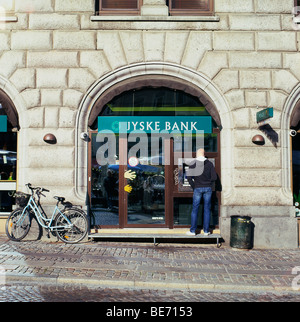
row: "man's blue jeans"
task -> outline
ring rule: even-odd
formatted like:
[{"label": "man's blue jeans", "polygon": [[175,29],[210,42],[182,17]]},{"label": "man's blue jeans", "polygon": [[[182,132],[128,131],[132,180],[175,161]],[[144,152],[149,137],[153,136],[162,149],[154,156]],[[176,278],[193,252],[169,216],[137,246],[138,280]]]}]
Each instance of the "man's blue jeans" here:
[{"label": "man's blue jeans", "polygon": [[204,202],[204,206],[203,225],[203,229],[205,233],[209,232],[210,217],[211,211],[211,205],[212,189],[209,187],[199,187],[201,188],[196,188],[194,189],[193,200],[193,207],[191,215],[191,227],[190,231],[194,234],[197,228],[198,214],[200,203],[203,195]]}]

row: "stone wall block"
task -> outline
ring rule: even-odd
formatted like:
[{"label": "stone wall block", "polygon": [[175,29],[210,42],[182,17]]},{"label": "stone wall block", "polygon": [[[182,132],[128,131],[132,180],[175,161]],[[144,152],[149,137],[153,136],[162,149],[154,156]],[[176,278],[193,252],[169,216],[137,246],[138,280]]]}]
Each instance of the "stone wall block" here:
[{"label": "stone wall block", "polygon": [[292,89],[299,83],[299,80],[290,72],[286,70],[275,70],[271,72],[273,73],[272,74],[273,88],[275,89],[279,89],[283,90],[287,93],[291,93]]},{"label": "stone wall block", "polygon": [[35,128],[27,129],[26,135],[27,141],[28,146],[33,147],[43,147],[44,149],[49,146],[43,140],[44,135],[49,132],[53,133],[57,139],[57,145],[62,146],[68,146],[73,147],[74,145],[74,140],[75,130],[73,129],[59,129],[55,127],[54,128],[48,127],[50,128]]},{"label": "stone wall block", "polygon": [[[0,36],[0,47],[1,51],[6,50],[10,50],[10,32],[5,31],[1,31]],[[1,29],[1,24],[0,26],[0,31]]]},{"label": "stone wall block", "polygon": [[245,107],[245,95],[243,90],[232,90],[225,94],[225,96],[228,101],[229,105],[232,110],[243,107]]},{"label": "stone wall block", "polygon": [[242,70],[240,73],[240,84],[241,88],[248,88],[271,89],[272,87],[271,76],[271,72],[267,70]]},{"label": "stone wall block", "polygon": [[179,64],[181,61],[183,54],[185,50],[189,34],[189,33],[185,31],[183,32],[167,32],[166,35],[166,41],[164,59],[166,61],[175,63]]},{"label": "stone wall block", "polygon": [[0,74],[6,78],[8,78],[15,72],[17,68],[21,68],[25,67],[25,53],[21,51],[6,51],[8,52],[4,52],[0,58]]},{"label": "stone wall block", "polygon": [[46,30],[60,30],[64,29],[73,30],[78,30],[80,29],[80,25],[79,16],[74,14],[70,15],[66,14],[57,14],[54,13],[50,14],[30,14],[29,17],[29,29]]},{"label": "stone wall block", "polygon": [[11,37],[11,48],[14,50],[48,50],[52,49],[52,33],[49,31],[13,31]]},{"label": "stone wall block", "polygon": [[33,146],[28,148],[28,156],[27,158],[28,162],[28,166],[34,168],[71,168],[74,164],[74,147],[61,146],[55,145],[50,145],[44,142],[42,146]]},{"label": "stone wall block", "polygon": [[83,96],[83,93],[77,90],[71,89],[67,89],[63,91],[63,106],[68,107],[74,108],[78,108],[80,104],[81,100]]},{"label": "stone wall block", "polygon": [[88,69],[84,68],[73,68],[69,69],[69,80],[68,85],[69,83],[69,88],[81,90],[82,92],[86,92],[86,91],[93,83],[96,79],[93,74],[90,73]]},{"label": "stone wall block", "polygon": [[40,90],[38,89],[25,89],[21,94],[25,102],[28,109],[30,108],[34,108],[35,107],[40,106],[41,99],[40,98]]},{"label": "stone wall block", "polygon": [[191,32],[189,36],[184,54],[182,58],[181,64],[188,67],[192,68],[197,69],[206,51],[212,50],[212,33],[208,32]]},{"label": "stone wall block", "polygon": [[248,108],[239,108],[241,109],[237,109],[232,112],[234,120],[235,128],[244,128],[248,129],[250,124],[249,110]]},{"label": "stone wall block", "polygon": [[245,95],[246,99],[246,106],[252,107],[261,106],[266,106],[267,104],[267,92],[265,91],[246,91]]},{"label": "stone wall block", "polygon": [[290,14],[292,9],[294,6],[294,0],[277,0],[267,1],[255,0],[256,12],[269,13],[285,13]]},{"label": "stone wall block", "polygon": [[58,126],[59,114],[59,108],[57,107],[46,107],[44,108],[45,112],[45,119],[44,123],[46,128],[53,128],[57,129],[59,125]]},{"label": "stone wall block", "polygon": [[[253,145],[253,148],[236,148],[234,151],[234,162],[236,168],[243,168],[245,169],[250,168],[254,168],[277,169],[281,169],[281,150],[273,147],[269,147]],[[264,160],[264,162],[261,161]]]},{"label": "stone wall block", "polygon": [[[239,205],[248,206],[253,206],[253,200],[255,200],[255,206],[276,206],[289,205],[283,195],[281,187],[236,187],[234,196],[231,200],[232,205],[239,206]],[[262,216],[268,216],[268,214],[263,211],[259,214]]]},{"label": "stone wall block", "polygon": [[256,15],[250,14],[252,15],[233,15],[229,16],[230,25],[230,29],[233,30],[281,30],[281,20],[280,15]]},{"label": "stone wall block", "polygon": [[267,51],[277,50],[278,51],[297,51],[297,47],[296,34],[295,32],[280,31],[282,32],[258,32],[257,37],[257,48],[258,50]]},{"label": "stone wall block", "polygon": [[296,53],[289,53],[283,54],[283,67],[286,68],[290,69],[290,72],[293,73],[300,81],[300,67],[299,69],[300,63],[300,53],[298,52]]},{"label": "stone wall block", "polygon": [[144,54],[145,60],[146,61],[163,61],[164,59],[165,43],[165,33],[157,32],[148,32],[148,31],[143,33]]},{"label": "stone wall block", "polygon": [[27,68],[23,68],[21,69],[17,69],[15,73],[10,77],[10,80],[20,92],[26,89],[31,88],[35,88],[35,69]]},{"label": "stone wall block", "polygon": [[218,86],[222,91],[224,93],[225,93],[233,89],[235,89],[239,88],[239,75],[237,70],[230,70],[226,69],[228,70],[222,70],[213,80]]},{"label": "stone wall block", "polygon": [[216,13],[223,12],[243,12],[241,13],[250,12],[254,12],[254,8],[253,1],[251,0],[216,0],[215,3],[215,11]]},{"label": "stone wall block", "polygon": [[234,170],[234,178],[235,186],[240,187],[265,187],[267,183],[268,188],[269,187],[281,187],[281,170],[272,170],[256,169],[252,170],[246,169],[247,170],[239,169],[238,170]]},{"label": "stone wall block", "polygon": [[81,51],[80,54],[80,67],[84,67],[89,68],[89,71],[98,78],[110,71],[111,69],[104,53],[101,49],[97,51]]},{"label": "stone wall block", "polygon": [[94,0],[56,0],[55,3],[55,11],[58,12],[94,12],[95,9]]},{"label": "stone wall block", "polygon": [[53,7],[53,1],[51,0],[14,0],[15,2],[15,11],[18,12],[53,12],[54,8]]},{"label": "stone wall block", "polygon": [[128,64],[135,63],[136,63],[144,61],[144,57],[143,34],[141,31],[121,31],[120,34],[120,38],[122,42],[122,43]]},{"label": "stone wall block", "polygon": [[63,107],[59,109],[59,128],[75,128],[77,110],[75,110],[71,108],[65,107]]},{"label": "stone wall block", "polygon": [[230,52],[229,57],[229,66],[232,68],[238,68],[247,69],[245,68],[267,69],[282,68],[282,58],[280,52]]},{"label": "stone wall block", "polygon": [[[65,168],[60,168],[53,166],[54,167],[34,168],[27,168],[22,171],[26,171],[27,178],[35,178],[35,185],[49,188],[49,187],[53,186],[53,191],[55,191],[55,195],[59,195],[58,191],[62,188],[60,187],[66,188],[73,189],[74,185],[74,171],[71,167]],[[27,183],[28,181],[30,179],[27,179]],[[52,202],[53,205],[53,201]]]},{"label": "stone wall block", "polygon": [[95,31],[91,31],[54,31],[53,38],[53,45],[54,49],[69,50],[83,50],[96,49]]},{"label": "stone wall block", "polygon": [[43,128],[44,126],[44,109],[42,108],[33,108],[27,111],[28,115],[28,122],[29,120],[28,127],[31,128]]},{"label": "stone wall block", "polygon": [[220,52],[208,51],[204,56],[197,70],[205,74],[210,78],[213,79],[218,73],[222,68],[227,69],[228,67],[228,62],[227,53],[225,52]]},{"label": "stone wall block", "polygon": [[214,33],[213,42],[213,46],[214,50],[225,50],[229,51],[250,50],[255,50],[255,37],[254,33],[250,32],[223,32],[219,31],[221,32],[216,32]]},{"label": "stone wall block", "polygon": [[37,69],[37,80],[36,80],[38,89],[39,88],[59,88],[57,89],[67,88],[67,69],[51,68],[47,68],[43,69]]},{"label": "stone wall block", "polygon": [[59,89],[42,89],[41,92],[41,105],[44,106],[61,106],[62,104],[62,91]]},{"label": "stone wall block", "polygon": [[113,69],[123,66],[127,64],[126,56],[125,56],[122,44],[120,38],[119,33],[115,31],[103,31],[97,33],[97,49],[99,50],[103,50],[104,53],[106,57],[107,62],[108,62],[110,67]]},{"label": "stone wall block", "polygon": [[78,51],[51,51],[47,52],[33,51],[29,51],[27,54],[27,63],[28,67],[32,67],[53,68],[60,68],[67,67],[65,68],[75,67],[79,67],[78,60]]}]

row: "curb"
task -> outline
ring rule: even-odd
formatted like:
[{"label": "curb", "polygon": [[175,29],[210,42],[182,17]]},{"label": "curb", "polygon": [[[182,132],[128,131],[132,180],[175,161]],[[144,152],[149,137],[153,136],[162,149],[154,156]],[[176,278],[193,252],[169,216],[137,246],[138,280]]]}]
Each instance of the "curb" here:
[{"label": "curb", "polygon": [[214,292],[219,291],[236,293],[278,292],[286,292],[300,295],[300,289],[294,291],[292,287],[270,286],[269,285],[263,286],[244,285],[236,284],[210,284],[188,283],[180,283],[172,282],[168,283],[164,282],[154,282],[111,280],[87,279],[72,277],[50,277],[42,276],[20,275],[15,275],[11,274],[6,276],[6,282],[11,283],[39,283],[52,284],[64,286],[69,285],[78,286],[82,285],[96,287],[100,287],[120,289],[126,288],[143,289],[173,290],[190,291],[195,291]]}]

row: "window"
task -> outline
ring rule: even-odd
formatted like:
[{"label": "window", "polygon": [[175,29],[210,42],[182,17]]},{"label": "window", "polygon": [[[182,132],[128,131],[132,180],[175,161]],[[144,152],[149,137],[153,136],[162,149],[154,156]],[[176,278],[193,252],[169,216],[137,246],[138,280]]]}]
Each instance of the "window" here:
[{"label": "window", "polygon": [[106,14],[110,15],[117,14],[123,14],[129,15],[127,14],[132,14],[136,15],[139,14],[142,1],[143,0],[99,0],[99,2],[97,1],[96,13],[99,14]]},{"label": "window", "polygon": [[171,15],[212,15],[213,13],[213,0],[168,0],[167,3],[169,7],[170,16]]},{"label": "window", "polygon": [[[202,15],[210,16],[214,14],[214,0],[166,0],[166,4],[169,8],[169,15],[173,16],[188,15]],[[143,3],[142,0],[96,0],[96,15],[140,15],[140,9]]]}]

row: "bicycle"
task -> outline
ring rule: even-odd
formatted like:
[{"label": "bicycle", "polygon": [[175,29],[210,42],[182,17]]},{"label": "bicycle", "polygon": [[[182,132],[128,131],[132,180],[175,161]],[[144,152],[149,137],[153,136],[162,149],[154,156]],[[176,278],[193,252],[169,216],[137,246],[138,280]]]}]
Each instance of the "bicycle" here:
[{"label": "bicycle", "polygon": [[[40,196],[46,197],[42,192],[50,192],[46,188],[34,187],[29,183],[25,185],[31,190],[31,195],[29,194],[19,193],[18,200],[21,207],[11,212],[6,222],[6,234],[11,240],[20,241],[27,236],[31,226],[32,217],[35,216],[39,225],[47,230],[49,238],[49,232],[55,233],[59,239],[65,243],[72,244],[80,242],[86,235],[88,231],[88,222],[86,214],[83,210],[74,206],[63,197],[54,196],[57,202],[50,219],[48,219],[40,203]],[[58,208],[59,204],[63,205],[65,209]]]}]

